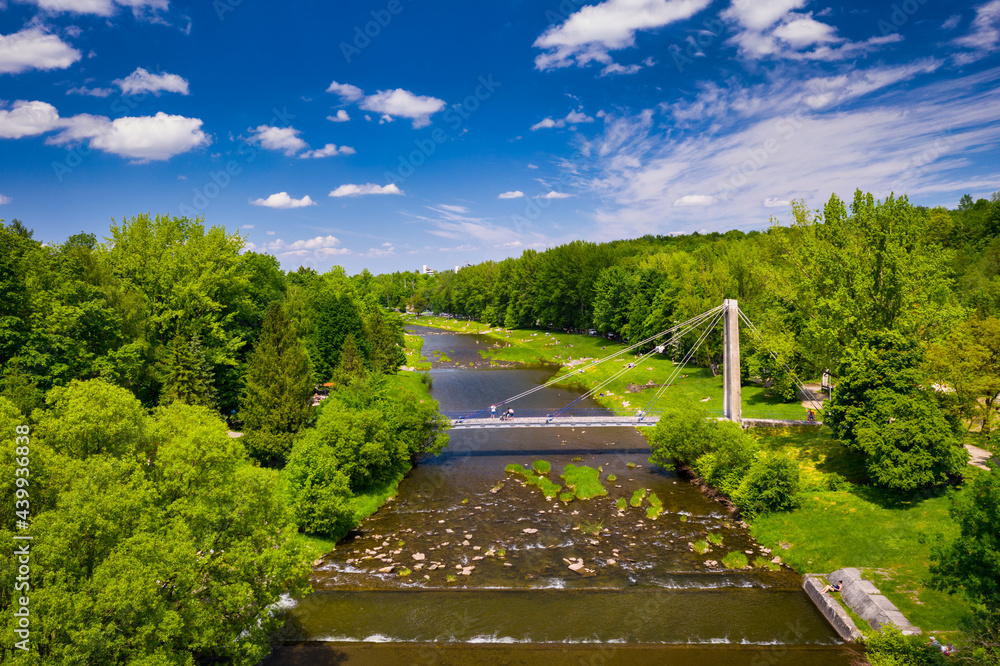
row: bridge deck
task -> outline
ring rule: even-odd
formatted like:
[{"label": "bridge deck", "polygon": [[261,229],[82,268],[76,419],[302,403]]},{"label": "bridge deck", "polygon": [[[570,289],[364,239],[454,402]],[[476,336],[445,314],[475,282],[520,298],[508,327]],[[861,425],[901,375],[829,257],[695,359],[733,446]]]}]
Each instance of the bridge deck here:
[{"label": "bridge deck", "polygon": [[[642,427],[655,426],[659,420],[659,415],[650,415],[640,421],[637,416],[573,416],[549,418],[545,417],[516,417],[511,420],[505,420],[485,418],[451,418],[451,429],[456,430],[490,428],[556,427],[560,428],[611,427]],[[747,426],[769,427],[818,426],[823,423],[815,421],[743,418],[742,423]]]}]

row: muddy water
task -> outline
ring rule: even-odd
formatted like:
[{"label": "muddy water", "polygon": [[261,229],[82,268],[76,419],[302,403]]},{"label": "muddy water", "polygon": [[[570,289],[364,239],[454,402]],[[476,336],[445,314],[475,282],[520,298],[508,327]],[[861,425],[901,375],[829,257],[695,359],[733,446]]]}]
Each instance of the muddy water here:
[{"label": "muddy water", "polygon": [[[787,569],[728,570],[719,563],[726,554],[738,550],[752,560],[772,557],[717,505],[672,472],[649,464],[646,441],[633,429],[524,429],[453,431],[448,451],[416,467],[400,486],[398,496],[351,534],[315,568],[312,595],[292,606],[283,642],[269,661],[274,664],[373,663],[461,664],[554,663],[849,664],[853,657],[801,590],[801,578]],[[542,383],[552,375],[554,368],[476,369],[484,343],[480,337],[418,330],[425,338],[424,355],[432,359],[437,349],[451,360],[434,366],[433,394],[445,410],[474,410]],[[566,503],[545,499],[540,490],[503,471],[510,462],[529,466],[540,458],[551,462],[554,482],[568,463],[598,467],[609,496]],[[636,489],[649,489],[663,500],[664,512],[654,520],[646,517],[646,507],[618,509],[617,498],[630,498]],[[553,408],[565,404],[579,395],[567,389],[546,389],[516,403],[517,407]],[[713,533],[723,540],[700,555],[691,546]]]}]

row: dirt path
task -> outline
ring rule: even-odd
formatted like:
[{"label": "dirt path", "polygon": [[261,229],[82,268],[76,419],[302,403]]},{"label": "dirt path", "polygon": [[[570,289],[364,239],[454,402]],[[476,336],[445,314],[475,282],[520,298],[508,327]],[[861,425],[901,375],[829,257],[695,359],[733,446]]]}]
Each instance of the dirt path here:
[{"label": "dirt path", "polygon": [[971,457],[968,464],[972,465],[981,469],[988,470],[986,463],[992,456],[993,454],[988,451],[982,449],[971,445],[966,445],[967,450],[971,453]]}]

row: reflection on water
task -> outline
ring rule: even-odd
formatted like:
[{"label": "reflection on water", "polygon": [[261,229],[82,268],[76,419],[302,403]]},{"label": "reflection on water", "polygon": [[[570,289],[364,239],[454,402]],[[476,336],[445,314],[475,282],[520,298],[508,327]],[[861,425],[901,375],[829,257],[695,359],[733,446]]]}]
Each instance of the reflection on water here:
[{"label": "reflection on water", "polygon": [[[448,451],[416,467],[400,485],[398,496],[328,554],[314,572],[315,593],[293,605],[283,638],[287,646],[274,654],[269,663],[343,663],[423,663],[428,649],[437,663],[484,663],[516,649],[517,663],[559,663],[570,654],[595,655],[590,651],[565,647],[592,644],[620,646],[616,653],[602,658],[623,663],[686,663],[849,664],[852,657],[800,588],[801,579],[788,569],[728,571],[718,563],[728,552],[739,551],[762,562],[772,557],[717,505],[672,472],[649,464],[646,441],[632,428],[581,429],[501,429],[453,431]],[[552,368],[466,369],[484,347],[481,336],[436,333],[425,337],[424,355],[431,359],[436,348],[452,361],[433,370],[433,394],[444,410],[476,410],[549,380]],[[510,462],[529,466],[537,459],[549,460],[553,482],[568,463],[598,467],[609,496],[567,503],[545,499],[538,489],[503,471]],[[555,388],[542,390],[517,403],[519,407],[554,408],[577,398],[579,392]],[[654,520],[645,515],[648,507],[619,509],[617,498],[630,498],[636,489],[652,490],[663,502],[664,512]],[[692,546],[697,542],[711,549],[699,555]],[[721,545],[704,544],[710,533]]]}]

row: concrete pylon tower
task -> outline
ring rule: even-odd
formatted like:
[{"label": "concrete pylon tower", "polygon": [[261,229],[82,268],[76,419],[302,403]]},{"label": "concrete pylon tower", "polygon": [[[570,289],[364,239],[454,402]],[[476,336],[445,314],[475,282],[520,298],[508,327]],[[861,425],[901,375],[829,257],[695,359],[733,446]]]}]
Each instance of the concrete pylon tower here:
[{"label": "concrete pylon tower", "polygon": [[724,389],[723,402],[723,417],[740,424],[742,420],[741,403],[739,328],[738,302],[734,299],[726,299],[724,301],[723,332],[724,344],[723,363]]}]

